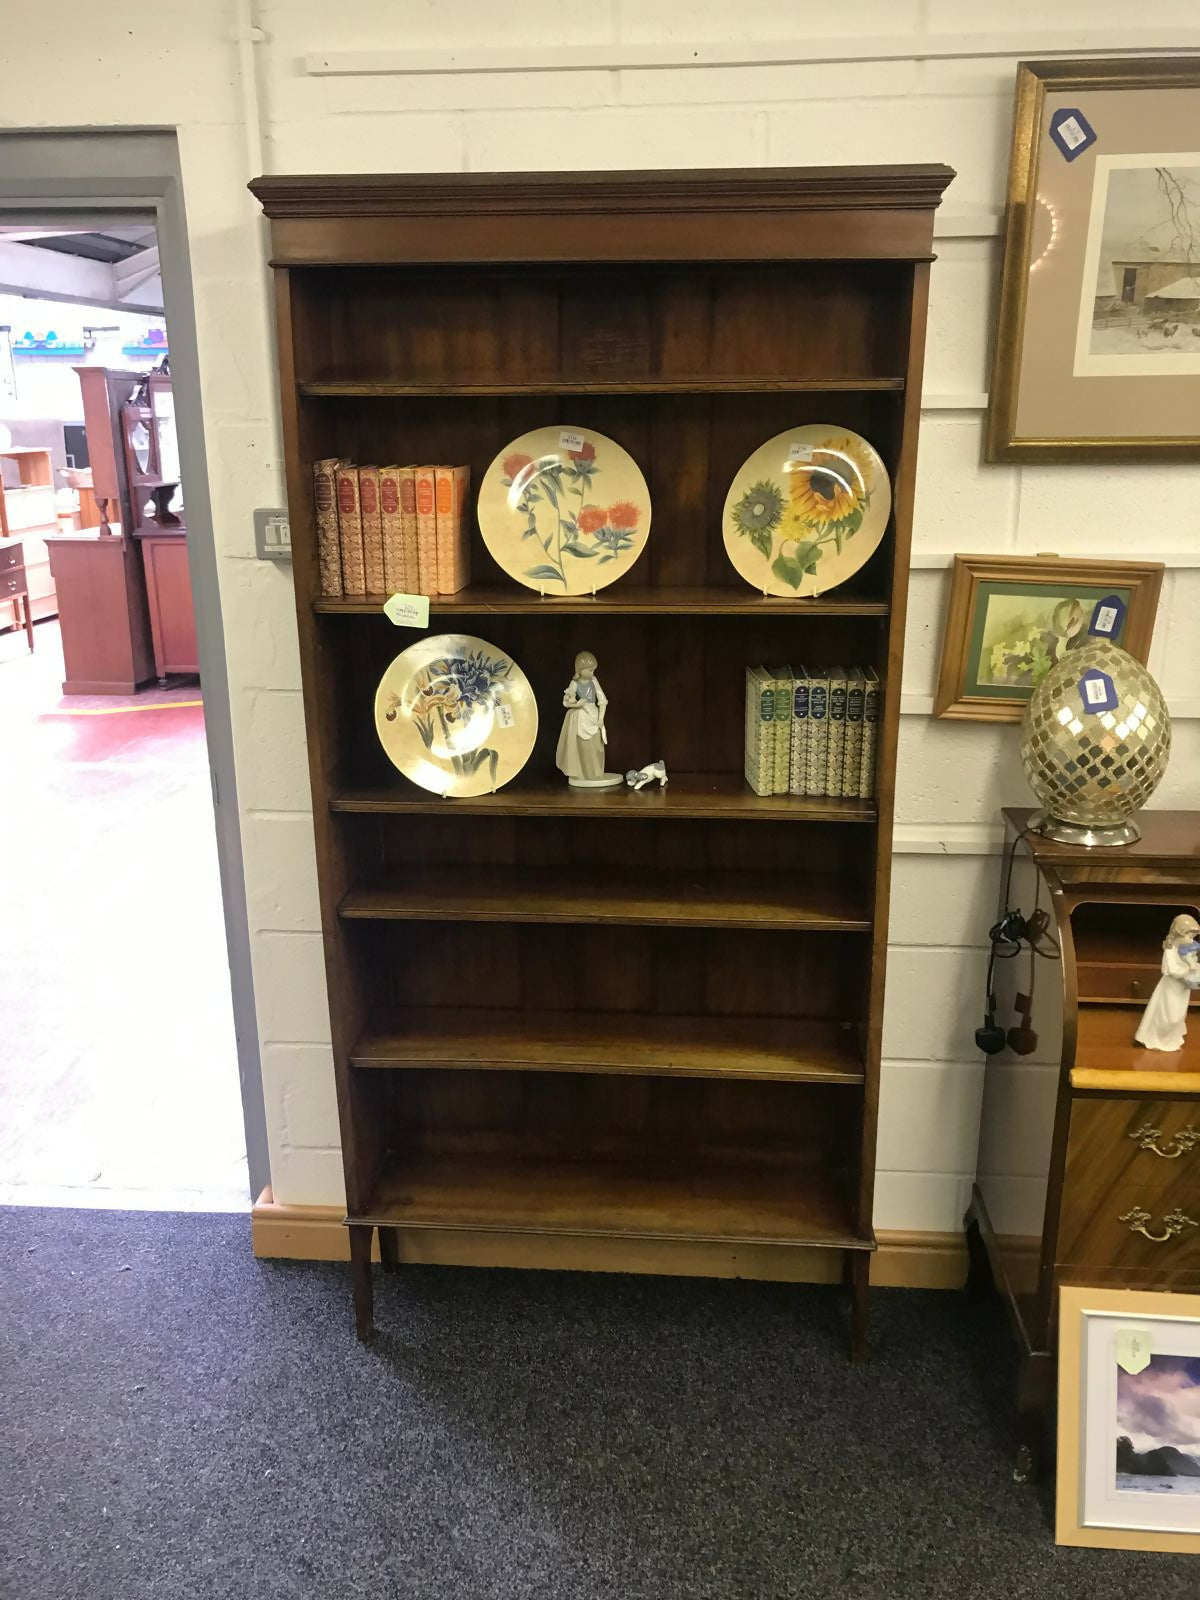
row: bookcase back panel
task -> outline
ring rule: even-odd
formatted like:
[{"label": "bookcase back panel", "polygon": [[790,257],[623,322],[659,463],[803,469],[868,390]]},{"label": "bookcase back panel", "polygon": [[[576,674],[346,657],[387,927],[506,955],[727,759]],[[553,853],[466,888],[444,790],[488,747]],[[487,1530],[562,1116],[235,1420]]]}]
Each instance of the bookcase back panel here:
[{"label": "bookcase back panel", "polygon": [[[554,614],[550,608],[533,616],[438,615],[437,632],[473,634],[511,655],[530,681],[539,707],[539,734],[526,771],[550,776],[563,717],[562,698],[577,652],[590,649],[598,659],[598,677],[608,698],[608,768],[619,773],[662,758],[671,772],[742,772],[744,764],[745,671],[749,665],[811,663],[883,667],[886,656],[886,618],[829,616],[659,616],[650,624],[636,616]],[[405,783],[386,758],[374,732],[374,696],[385,667],[411,640],[382,616],[328,619],[330,634],[338,630],[346,645],[330,655],[338,706],[338,745],[346,754],[343,781],[368,785]]]},{"label": "bookcase back panel", "polygon": [[384,267],[311,269],[295,274],[297,345],[302,357],[299,381],[366,381],[411,383],[622,382],[703,374],[842,380],[861,376],[902,377],[905,370],[902,306],[912,283],[908,265],[846,263],[695,265],[681,268],[608,265],[601,269],[457,267],[454,271]]},{"label": "bookcase back panel", "polygon": [[442,1072],[415,1069],[372,1073],[369,1091],[392,1133],[392,1153],[399,1156],[437,1153],[568,1161],[623,1160],[705,1165],[744,1164],[748,1159],[797,1169],[797,1181],[806,1168],[837,1171],[848,1164],[855,1090],[844,1087],[511,1072]]},{"label": "bookcase back panel", "polygon": [[[398,398],[310,397],[304,401],[308,436],[316,441],[316,456],[342,456],[363,464],[449,462],[471,466],[472,572],[476,583],[514,584],[492,559],[475,524],[474,507],[481,479],[496,455],[521,434],[542,426],[566,426],[612,438],[634,458],[646,478],[653,506],[649,546],[622,582],[639,586],[670,587],[705,585],[729,588],[741,585],[724,548],[721,519],[729,486],[745,460],[769,438],[794,427],[816,423],[860,433],[878,449],[894,479],[902,396],[894,392],[834,392],[829,393],[544,395]],[[883,599],[889,587],[890,565],[886,543],[837,593]],[[597,480],[594,493],[602,503],[604,486]]]},{"label": "bookcase back panel", "polygon": [[807,823],[763,831],[762,824],[684,819],[589,820],[585,828],[569,818],[472,817],[467,827],[450,802],[442,815],[345,819],[360,881],[369,881],[383,868],[395,869],[402,879],[405,866],[523,866],[536,869],[607,867],[648,872],[660,871],[790,873],[804,880],[837,882],[850,900],[856,886],[868,897],[873,866],[862,832],[839,823]]},{"label": "bookcase back panel", "polygon": [[770,1016],[841,1020],[861,1015],[864,1003],[868,935],[671,928],[422,922],[358,925],[352,933],[375,976],[371,987],[378,1005],[677,1015]]}]

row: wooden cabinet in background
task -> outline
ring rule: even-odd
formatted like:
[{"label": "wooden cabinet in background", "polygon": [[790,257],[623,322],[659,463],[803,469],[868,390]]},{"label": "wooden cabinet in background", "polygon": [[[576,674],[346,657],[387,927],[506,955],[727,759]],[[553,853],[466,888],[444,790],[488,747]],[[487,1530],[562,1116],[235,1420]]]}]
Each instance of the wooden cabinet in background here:
[{"label": "wooden cabinet in background", "polygon": [[199,672],[197,640],[188,561],[186,528],[164,529],[145,523],[137,531],[136,538],[142,552],[153,645],[155,671],[161,684],[172,674],[193,674]]},{"label": "wooden cabinet in background", "polygon": [[20,603],[0,595],[0,629],[55,615],[58,608],[46,539],[58,531],[51,452],[46,449],[13,446],[0,452],[0,458],[16,463],[20,485],[6,489],[0,481],[0,539],[20,539],[27,592],[24,598],[24,616]]},{"label": "wooden cabinet in background", "polygon": [[[981,1128],[979,1174],[968,1218],[975,1281],[991,1274],[1005,1297],[1019,1345],[1018,1407],[1021,1419],[1020,1476],[1034,1475],[1051,1442],[1048,1425],[1054,1402],[1057,1338],[1057,1290],[1062,1283],[1200,1291],[1200,996],[1193,1000],[1190,1033],[1179,1053],[1152,1052],[1134,1043],[1136,1026],[1160,976],[1163,940],[1174,917],[1200,906],[1200,813],[1141,811],[1142,839],[1126,847],[1087,850],[1024,833],[1032,812],[1012,809],[1004,813],[1014,862],[1008,905],[1047,918],[1036,948],[995,964],[996,1021],[1007,1029],[1027,1014],[1031,1033],[1010,1032],[1008,1048],[987,1061]],[[1049,1097],[1054,1107],[1047,1126],[1036,1111]]]}]

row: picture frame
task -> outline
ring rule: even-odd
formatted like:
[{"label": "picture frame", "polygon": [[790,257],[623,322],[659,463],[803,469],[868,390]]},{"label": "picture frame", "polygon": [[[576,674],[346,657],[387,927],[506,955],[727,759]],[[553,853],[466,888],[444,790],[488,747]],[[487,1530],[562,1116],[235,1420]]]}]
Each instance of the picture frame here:
[{"label": "picture frame", "polygon": [[1200,440],[1200,332],[1200,282],[1192,264],[1200,257],[1200,59],[1192,57],[1018,63],[999,312],[991,376],[985,452],[988,461],[1144,460],[1193,457]]},{"label": "picture frame", "polygon": [[1114,641],[1145,665],[1148,657],[1164,571],[1163,563],[1062,558],[1054,556],[955,555],[933,714],[942,719],[1018,723],[1037,684],[1075,640],[1085,638],[1092,605],[1113,593],[1125,604],[1125,615]]},{"label": "picture frame", "polygon": [[1065,1285],[1060,1289],[1058,1441],[1056,1500],[1056,1543],[1086,1547],[1200,1554],[1200,1295]]}]

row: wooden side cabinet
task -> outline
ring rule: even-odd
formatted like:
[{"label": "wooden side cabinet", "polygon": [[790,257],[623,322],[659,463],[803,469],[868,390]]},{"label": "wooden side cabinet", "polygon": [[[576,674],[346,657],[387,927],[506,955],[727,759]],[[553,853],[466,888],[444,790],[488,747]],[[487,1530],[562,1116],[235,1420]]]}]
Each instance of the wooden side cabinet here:
[{"label": "wooden side cabinet", "polygon": [[1133,1039],[1143,1008],[1159,979],[1163,942],[1173,917],[1200,907],[1200,813],[1147,811],[1139,815],[1143,839],[1125,848],[1086,850],[1025,833],[1031,811],[1004,812],[1013,870],[1008,904],[1040,920],[1031,949],[996,964],[997,1022],[1008,1030],[1008,1048],[987,1060],[978,1177],[967,1221],[975,1283],[990,1270],[1005,1299],[1022,1353],[1017,1397],[1022,1422],[1018,1477],[1034,1476],[1047,1446],[1054,1395],[1058,1287],[1065,1282],[1155,1289],[1200,1288],[1200,1005],[1193,999],[1191,1028],[1183,1049],[1171,1054],[1143,1049]]},{"label": "wooden side cabinet", "polygon": [[150,616],[155,670],[161,684],[172,674],[194,674],[199,672],[197,640],[189,570],[186,530],[181,526],[168,530],[144,523],[134,535],[141,546]]}]

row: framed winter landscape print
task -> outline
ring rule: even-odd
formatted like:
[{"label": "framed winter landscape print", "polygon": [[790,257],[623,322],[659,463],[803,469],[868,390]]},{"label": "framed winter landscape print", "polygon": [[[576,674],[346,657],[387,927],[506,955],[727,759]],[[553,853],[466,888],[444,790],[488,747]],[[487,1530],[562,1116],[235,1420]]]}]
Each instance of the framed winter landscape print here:
[{"label": "framed winter landscape print", "polygon": [[1018,722],[1038,683],[1067,652],[1086,643],[1093,610],[1099,600],[1115,595],[1122,607],[1115,642],[1146,665],[1164,570],[1162,563],[1032,557],[955,555],[934,710],[936,716],[948,719],[1000,722]]},{"label": "framed winter landscape print", "polygon": [[999,319],[993,357],[986,454],[991,461],[1139,460],[1193,455],[1200,442],[1200,59],[1148,59],[1022,63],[1018,70]]},{"label": "framed winter landscape print", "polygon": [[1060,1323],[1056,1539],[1059,1544],[1200,1554],[1200,1295],[1066,1286],[1060,1290]]}]

